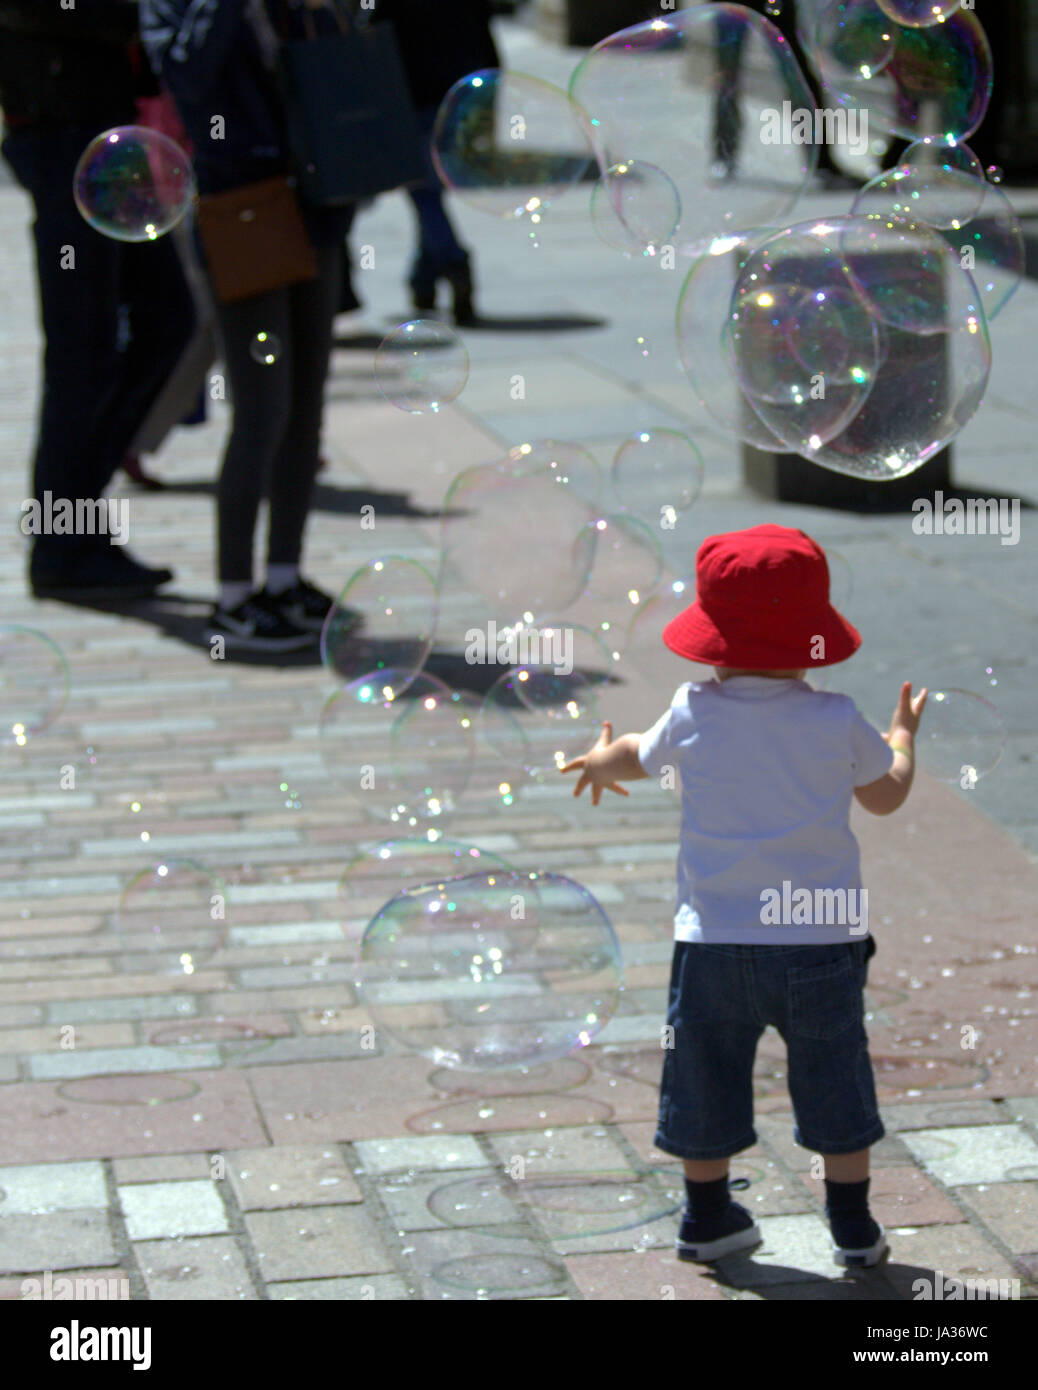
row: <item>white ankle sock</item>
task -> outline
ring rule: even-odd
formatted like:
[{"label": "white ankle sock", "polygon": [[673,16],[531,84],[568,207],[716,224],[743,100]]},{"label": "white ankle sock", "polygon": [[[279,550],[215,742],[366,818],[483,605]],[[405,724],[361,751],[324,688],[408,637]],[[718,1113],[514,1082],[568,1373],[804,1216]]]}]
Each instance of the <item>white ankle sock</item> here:
[{"label": "white ankle sock", "polygon": [[226,611],[231,611],[237,608],[253,591],[253,586],[251,582],[232,582],[220,584],[220,606]]},{"label": "white ankle sock", "polygon": [[299,581],[299,564],[272,564],[268,566],[266,585],[267,591],[273,595],[278,595],[293,587]]}]

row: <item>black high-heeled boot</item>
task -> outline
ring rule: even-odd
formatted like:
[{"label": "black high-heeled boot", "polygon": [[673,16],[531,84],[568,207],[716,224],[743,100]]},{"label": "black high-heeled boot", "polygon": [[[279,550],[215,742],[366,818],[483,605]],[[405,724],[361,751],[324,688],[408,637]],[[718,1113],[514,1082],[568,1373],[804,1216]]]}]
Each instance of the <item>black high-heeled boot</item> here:
[{"label": "black high-heeled boot", "polygon": [[450,268],[444,275],[451,287],[453,296],[453,313],[454,321],[457,326],[471,325],[479,321],[474,305],[474,286],[470,262],[466,261]]}]

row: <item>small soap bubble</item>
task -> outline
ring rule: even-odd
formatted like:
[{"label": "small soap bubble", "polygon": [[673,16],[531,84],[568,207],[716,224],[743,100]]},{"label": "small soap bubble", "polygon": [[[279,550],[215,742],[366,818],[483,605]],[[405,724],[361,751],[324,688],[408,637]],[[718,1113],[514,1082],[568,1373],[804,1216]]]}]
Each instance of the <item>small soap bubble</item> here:
[{"label": "small soap bubble", "polygon": [[435,320],[412,320],[393,329],[383,340],[375,354],[374,371],[377,384],[385,399],[402,411],[414,414],[436,413],[459,396],[469,379],[469,355],[460,337],[451,327]]},{"label": "small soap bubble", "polygon": [[73,194],[79,212],[90,226],[107,237],[128,242],[154,241],[172,229],[186,213],[197,194],[190,159],[175,142],[159,132],[140,126],[124,126],[101,132],[87,146],[77,164],[73,181]]},{"label": "small soap bubble", "polygon": [[69,668],[62,650],[43,632],[19,625],[1,625],[0,630],[0,746],[26,747],[33,737],[53,724],[66,706],[70,688]]},{"label": "small soap bubble", "polygon": [[266,331],[261,331],[254,336],[250,343],[249,351],[254,361],[263,366],[272,366],[278,361],[281,355],[282,347],[280,340],[276,335]]}]

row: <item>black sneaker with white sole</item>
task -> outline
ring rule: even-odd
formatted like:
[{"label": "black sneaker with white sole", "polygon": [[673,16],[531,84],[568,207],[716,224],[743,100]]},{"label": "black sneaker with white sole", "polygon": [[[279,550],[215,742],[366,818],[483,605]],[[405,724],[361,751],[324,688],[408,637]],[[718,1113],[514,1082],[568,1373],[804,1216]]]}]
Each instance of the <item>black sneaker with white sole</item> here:
[{"label": "black sneaker with white sole", "polygon": [[301,577],[293,586],[274,595],[267,590],[263,590],[264,598],[280,612],[287,621],[311,633],[320,634],[329,613],[334,605],[335,599]]},{"label": "black sneaker with white sole", "polygon": [[263,652],[284,652],[302,649],[313,645],[315,638],[314,633],[301,627],[290,620],[272,597],[262,591],[252,594],[231,611],[216,605],[211,614],[208,632],[209,637],[221,637],[230,648]]}]

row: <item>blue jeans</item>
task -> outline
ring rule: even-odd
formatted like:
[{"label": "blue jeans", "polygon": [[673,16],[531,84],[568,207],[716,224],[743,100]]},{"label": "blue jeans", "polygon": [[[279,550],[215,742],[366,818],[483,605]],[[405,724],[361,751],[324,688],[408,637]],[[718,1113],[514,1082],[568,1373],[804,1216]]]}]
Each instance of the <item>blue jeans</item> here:
[{"label": "blue jeans", "polygon": [[430,140],[437,111],[436,107],[422,109],[418,113],[425,139],[427,171],[426,181],[407,190],[416,211],[418,222],[419,246],[411,267],[410,284],[416,292],[432,292],[438,279],[450,270],[468,264],[468,252],[458,239],[443,202],[443,187],[432,162]]},{"label": "blue jeans", "polygon": [[754,1146],[752,1070],[758,1041],[770,1023],[787,1044],[789,1088],[796,1121],[794,1136],[799,1145],[821,1154],[850,1154],[876,1143],[885,1133],[878,1111],[864,1020],[863,992],[874,943],[868,940],[819,946],[675,943],[667,1023],[673,1028],[673,1045],[665,1052],[656,1147],[684,1159],[704,1160],[725,1158]]},{"label": "blue jeans", "polygon": [[[39,500],[48,489],[55,498],[92,499],[101,497],[191,338],[197,315],[174,243],[166,236],[154,242],[126,243],[102,235],[90,227],[77,210],[72,191],[74,170],[81,153],[98,132],[93,127],[53,131],[21,130],[9,132],[2,153],[36,206],[34,226],[41,324],[45,343],[39,427],[34,465],[34,494]],[[64,553],[81,543],[78,537],[37,536],[35,550]],[[75,268],[63,269],[69,246],[75,251]]]}]

